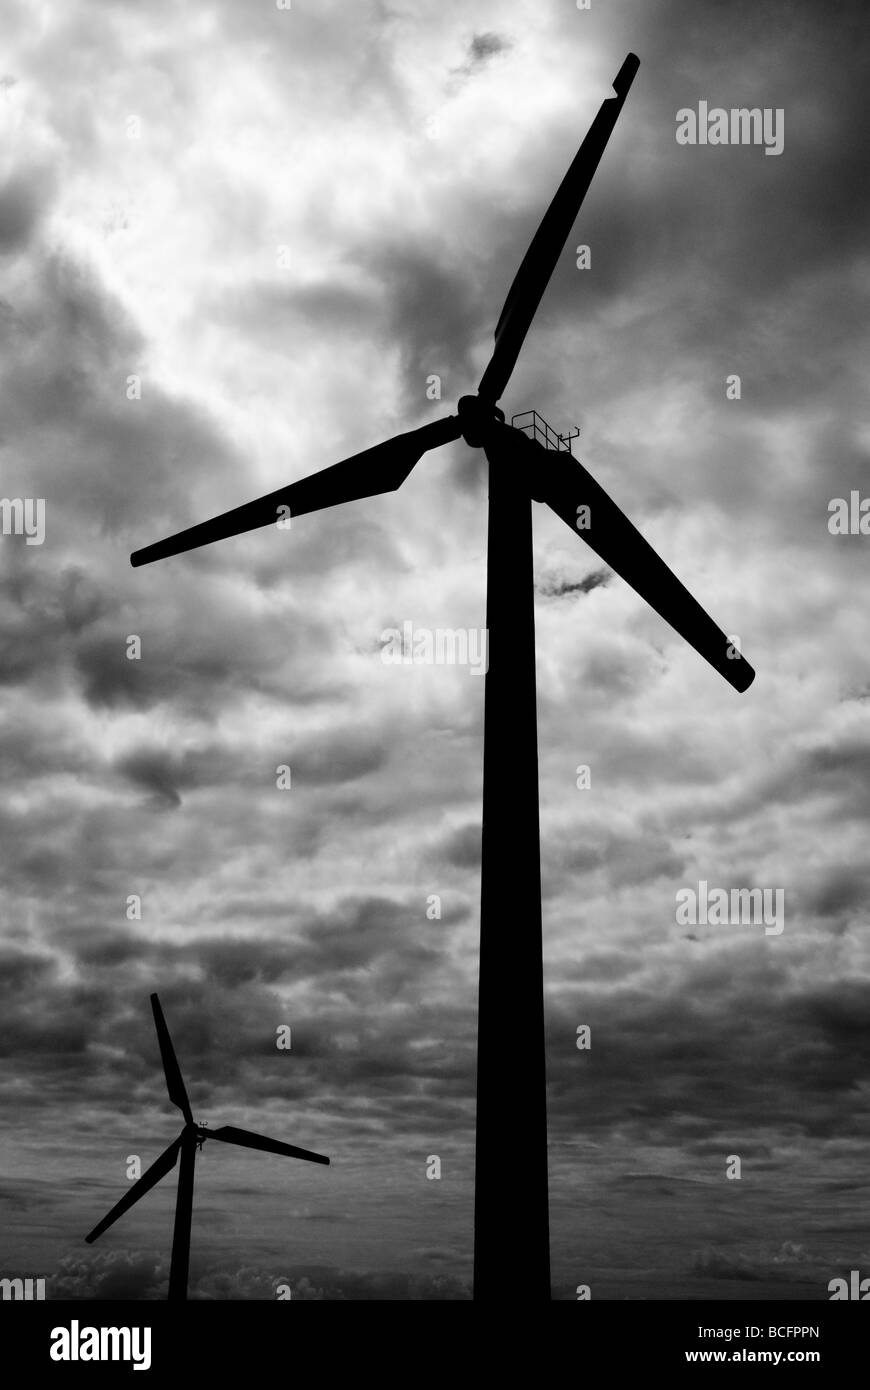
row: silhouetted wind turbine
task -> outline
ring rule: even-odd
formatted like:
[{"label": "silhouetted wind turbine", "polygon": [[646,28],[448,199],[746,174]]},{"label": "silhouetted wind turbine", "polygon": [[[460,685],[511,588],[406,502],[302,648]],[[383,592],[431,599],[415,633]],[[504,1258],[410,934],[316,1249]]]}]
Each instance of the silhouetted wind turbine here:
[{"label": "silhouetted wind turbine", "polygon": [[201,1150],[205,1141],[213,1139],[244,1147],[329,1165],[328,1157],[231,1126],[212,1129],[196,1124],[193,1118],[184,1082],[158,997],[156,993],[150,996],[169,1097],[182,1112],[186,1123],[180,1134],[85,1238],[91,1244],[109,1227],[174,1168],[180,1154],[181,1160],[178,1183],[168,1294],[169,1301],[186,1300],[189,1260],[195,1158],[197,1147]]},{"label": "silhouetted wind turbine", "polygon": [[[605,99],[521,262],[496,327],[494,351],[475,395],[460,398],[457,413],[394,438],[252,502],[134,553],[130,562],[138,566],[271,523],[290,512],[293,516],[397,489],[424,453],[461,436],[469,446],[483,448],[489,464],[487,587],[488,666],[485,703],[475,1197],[474,1299],[503,1302],[505,1278],[521,1279],[524,1300],[550,1299],[546,1101],[542,959],[531,499],[546,503],[574,530],[582,507],[590,508],[587,528],[575,532],[738,691],[745,691],[755,676],[752,668],[584,467],[563,450],[552,451],[507,424],[498,406],[535,313],[639,67],[637,56],[629,53],[613,84],[616,96]],[[504,1039],[508,1017],[517,1030],[509,1048]]]}]

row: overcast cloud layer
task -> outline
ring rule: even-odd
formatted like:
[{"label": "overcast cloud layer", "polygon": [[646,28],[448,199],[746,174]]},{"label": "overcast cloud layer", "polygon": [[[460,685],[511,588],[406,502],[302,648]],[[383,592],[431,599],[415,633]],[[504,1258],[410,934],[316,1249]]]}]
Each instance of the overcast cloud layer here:
[{"label": "overcast cloud layer", "polygon": [[[128,1155],[150,1162],[178,1130],[161,1075],[147,995],[159,989],[198,1119],[245,1126],[332,1155],[329,1170],[210,1144],[198,1165],[190,1292],[200,1298],[270,1298],[281,1281],[307,1299],[468,1297],[471,1244],[483,683],[459,667],[384,665],[380,637],[388,627],[479,628],[484,624],[485,482],[481,459],[460,443],[425,457],[401,491],[132,571],[129,551],[446,412],[480,378],[502,300],[538,220],[629,49],[642,66],[503,403],[508,416],[535,406],[557,430],[582,427],[574,449],[757,668],[757,682],[739,698],[555,517],[536,507],[538,677],[554,1293],[589,1284],[594,1298],[826,1298],[829,1279],[870,1262],[870,950],[870,674],[866,537],[830,534],[828,502],[868,485],[868,23],[861,4],[595,0],[587,12],[564,0],[294,0],[290,11],[263,3],[4,3],[0,97],[0,494],[46,499],[45,544],[0,537],[0,975],[1,1275],[48,1274],[58,1298],[165,1297],[174,1187],[165,1182],[90,1250],[82,1238],[125,1189]],[[783,109],[785,148],[678,146],[675,114],[699,103]],[[675,894],[697,884],[785,889],[785,927],[676,924]],[[523,1015],[505,1000],[505,1066],[523,1042]],[[578,1025],[592,1027],[592,1050],[576,1049]],[[292,1050],[275,1048],[279,1025],[292,1027]],[[441,1157],[441,1181],[426,1180],[427,1156]]]}]

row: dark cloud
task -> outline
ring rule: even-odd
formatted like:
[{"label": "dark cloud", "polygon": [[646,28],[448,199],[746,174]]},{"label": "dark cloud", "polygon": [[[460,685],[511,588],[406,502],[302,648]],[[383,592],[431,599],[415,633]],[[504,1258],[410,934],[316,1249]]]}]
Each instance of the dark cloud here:
[{"label": "dark cloud", "polygon": [[31,241],[41,218],[45,212],[53,181],[45,169],[17,170],[9,175],[0,188],[0,254],[7,254],[21,250]]},{"label": "dark cloud", "polygon": [[[622,1124],[657,1130],[663,1114],[673,1122],[693,1116],[698,1120],[698,1137],[682,1144],[702,1152],[712,1136],[719,1153],[731,1152],[735,1131],[758,1132],[777,1125],[819,1140],[854,1132],[854,1120],[843,1129],[843,1109],[859,1091],[866,1004],[862,990],[842,979],[825,991],[789,992],[783,967],[777,969],[763,941],[749,954],[710,942],[700,962],[687,955],[678,962],[679,985],[660,1006],[636,980],[616,978],[616,985],[597,997],[585,988],[583,961],[576,966],[577,991],[571,1013],[553,1006],[547,1028],[550,1039],[551,1133],[570,1135],[581,1118],[585,1132]],[[593,1042],[585,1072],[582,1054],[565,1047],[575,1030],[574,1020],[591,1025]],[[717,969],[717,957],[724,953],[725,961],[742,958],[744,978],[740,986],[728,982],[728,969]],[[802,1095],[800,1115],[792,1107],[796,1090]],[[751,1140],[753,1157],[758,1157],[758,1140]]]},{"label": "dark cloud", "polygon": [[443,853],[447,862],[462,867],[474,867],[479,865],[481,857],[481,829],[479,823],[472,823],[450,832],[443,847]]},{"label": "dark cloud", "polygon": [[466,391],[473,378],[471,354],[480,315],[476,288],[467,268],[441,259],[444,254],[428,246],[416,246],[404,240],[380,246],[376,251],[359,249],[355,254],[356,261],[379,280],[388,310],[385,336],[392,352],[399,352],[405,405],[410,410],[425,404],[428,379],[433,375],[440,377],[444,400],[453,401]]},{"label": "dark cloud", "polygon": [[320,740],[314,745],[299,746],[291,752],[291,764],[301,779],[314,785],[326,783],[334,785],[354,781],[371,773],[383,766],[388,756],[388,750],[375,744],[363,731],[349,730],[338,730],[326,740]]},{"label": "dark cloud", "polygon": [[181,798],[178,791],[178,783],[183,777],[183,770],[171,755],[155,750],[140,750],[126,755],[119,765],[119,770],[138,786],[152,793],[156,806],[176,807],[181,805]]},{"label": "dark cloud", "polygon": [[512,45],[510,40],[494,32],[487,32],[473,35],[469,47],[467,70],[471,70],[487,62],[493,57],[510,49]]},{"label": "dark cloud", "polygon": [[282,353],[286,351],[288,341],[311,334],[333,336],[339,349],[347,334],[368,320],[384,334],[379,322],[380,299],[362,289],[330,281],[323,284],[285,288],[270,281],[251,284],[242,291],[234,290],[211,310],[216,316],[252,337],[258,345]]},{"label": "dark cloud", "polygon": [[594,571],[578,582],[560,581],[552,581],[548,584],[538,586],[538,591],[549,597],[563,597],[567,595],[578,593],[585,594],[607,584],[612,577],[612,573],[607,569]]}]

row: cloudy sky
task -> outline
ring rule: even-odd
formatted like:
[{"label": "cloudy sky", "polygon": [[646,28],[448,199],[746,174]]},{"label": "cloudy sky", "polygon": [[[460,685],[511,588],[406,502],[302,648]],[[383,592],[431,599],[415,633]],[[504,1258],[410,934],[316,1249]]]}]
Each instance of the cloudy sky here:
[{"label": "cloudy sky", "polygon": [[[535,406],[557,430],[581,426],[576,452],[758,669],[755,685],[739,697],[551,514],[536,506],[537,625],[554,1296],[588,1283],[594,1298],[826,1298],[829,1279],[870,1264],[870,860],[870,646],[865,591],[868,537],[830,534],[829,500],[867,492],[868,32],[861,5],[693,0],[436,0],[140,2],[4,0],[0,119],[1,494],[46,499],[45,542],[0,538],[0,832],[1,1275],[51,1275],[54,1296],[164,1298],[175,1187],[166,1181],[91,1249],[82,1238],[125,1189],[127,1155],[150,1162],[180,1127],[163,1085],[147,995],[159,990],[199,1119],[248,1127],[332,1155],[329,1170],[211,1144],[198,1164],[191,1276],[194,1297],[269,1298],[284,1280],[297,1298],[467,1298],[470,1278],[483,683],[461,667],[384,665],[380,635],[390,626],[479,628],[484,624],[485,482],[482,459],[459,442],[424,458],[402,490],[133,571],[128,552],[448,411],[480,379],[503,298],[535,225],[629,49],[642,66],[503,403],[508,416]],[[784,149],[677,145],[675,115],[702,102],[784,110]],[[700,883],[785,889],[785,927],[677,925],[675,894]],[[522,1043],[523,1016],[505,1001],[505,1061]],[[591,1051],[574,1046],[578,1024],[592,1027]],[[726,400],[727,375],[741,376],[741,400]],[[279,1025],[293,1028],[289,1053],[274,1045]],[[426,1180],[427,1156],[441,1157],[441,1181]]]}]

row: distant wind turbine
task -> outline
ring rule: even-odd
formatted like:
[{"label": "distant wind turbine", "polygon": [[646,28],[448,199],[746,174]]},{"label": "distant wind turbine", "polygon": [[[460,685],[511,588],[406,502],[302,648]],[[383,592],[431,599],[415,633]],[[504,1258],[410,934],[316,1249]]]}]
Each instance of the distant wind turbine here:
[{"label": "distant wind turbine", "polygon": [[202,1149],[204,1141],[213,1139],[236,1145],[328,1165],[330,1161],[328,1157],[231,1126],[212,1129],[195,1123],[180,1069],[158,997],[156,993],[151,995],[151,1003],[170,1100],[183,1112],[185,1125],[180,1134],[88,1235],[85,1240],[91,1244],[122,1215],[174,1168],[180,1154],[181,1160],[178,1183],[168,1295],[169,1301],[185,1301],[187,1294],[195,1157],[197,1148]]},{"label": "distant wind turbine", "polygon": [[496,326],[494,351],[475,395],[459,398],[456,414],[402,434],[260,498],[135,552],[130,563],[139,566],[293,516],[398,489],[425,452],[462,437],[468,446],[484,449],[489,465],[487,585],[488,666],[485,699],[475,1194],[474,1299],[503,1303],[506,1279],[520,1279],[524,1302],[550,1299],[546,1091],[543,992],[531,499],[545,503],[739,692],[748,689],[755,671],[568,448],[549,449],[510,425],[499,406],[526,336],[640,65],[629,53],[612,85],[617,96],[605,99],[521,262]]}]

